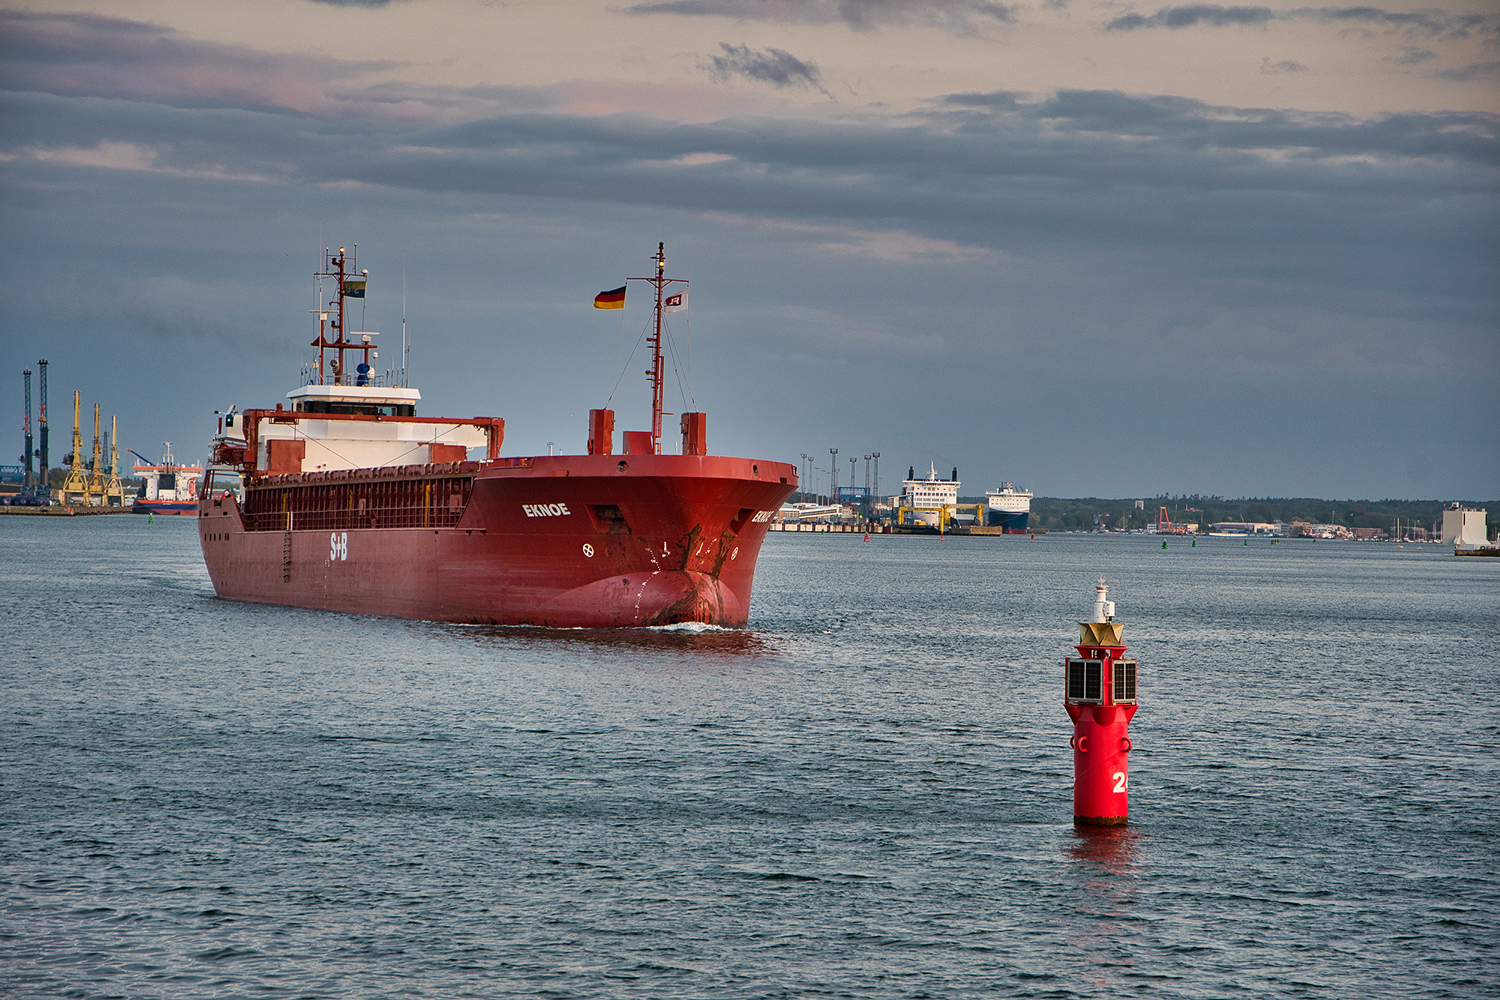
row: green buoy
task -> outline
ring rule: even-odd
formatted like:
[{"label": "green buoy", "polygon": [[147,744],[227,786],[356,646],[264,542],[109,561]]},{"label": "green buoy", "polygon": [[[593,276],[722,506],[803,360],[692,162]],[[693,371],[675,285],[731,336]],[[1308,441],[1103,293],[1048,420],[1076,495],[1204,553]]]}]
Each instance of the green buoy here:
[{"label": "green buoy", "polygon": [[1164,540],[1162,543],[1162,549],[1167,549],[1168,547],[1168,542]]},{"label": "green buoy", "polygon": [[1194,538],[1191,543],[1191,547],[1196,547],[1196,538]]},{"label": "green buoy", "polygon": [[1248,539],[1249,538],[1245,539],[1243,544],[1246,546],[1248,546]]}]

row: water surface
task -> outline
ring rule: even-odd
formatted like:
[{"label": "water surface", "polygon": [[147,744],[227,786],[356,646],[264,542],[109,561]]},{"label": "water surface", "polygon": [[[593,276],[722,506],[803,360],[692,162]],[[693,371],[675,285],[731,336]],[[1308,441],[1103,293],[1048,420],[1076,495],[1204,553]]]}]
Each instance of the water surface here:
[{"label": "water surface", "polygon": [[[1500,560],[1459,560],[1435,546],[1218,540],[1161,543],[1146,537],[951,538],[771,535],[762,554],[750,631],[563,631],[452,626],[221,602],[212,595],[190,518],[0,519],[0,690],[0,993],[8,997],[1336,997],[1500,996],[1499,667]],[[1141,667],[1129,830],[1082,835],[1071,827],[1071,761],[1059,666],[1104,574]]]}]

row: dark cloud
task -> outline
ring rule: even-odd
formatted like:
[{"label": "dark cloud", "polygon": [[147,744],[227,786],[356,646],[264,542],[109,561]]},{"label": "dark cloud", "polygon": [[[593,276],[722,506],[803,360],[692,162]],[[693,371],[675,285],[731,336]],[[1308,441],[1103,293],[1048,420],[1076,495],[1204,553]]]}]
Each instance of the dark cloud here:
[{"label": "dark cloud", "polygon": [[1482,23],[1484,18],[1476,16],[1455,16],[1439,10],[1429,10],[1410,12],[1395,12],[1367,6],[1338,8],[1329,7],[1306,9],[1288,12],[1285,17],[1302,17],[1333,23],[1359,23],[1399,29],[1410,28],[1436,35],[1455,31],[1465,31]]},{"label": "dark cloud", "polygon": [[1268,57],[1263,58],[1260,73],[1270,75],[1277,75],[1281,74],[1307,72],[1309,68],[1302,63],[1292,60],[1285,60],[1273,61]]},{"label": "dark cloud", "polygon": [[1155,27],[1180,28],[1202,25],[1217,26],[1240,25],[1262,25],[1269,22],[1274,16],[1270,8],[1237,6],[1233,7],[1203,4],[1164,8],[1151,15],[1128,14],[1106,23],[1106,30],[1130,30]]},{"label": "dark cloud", "polygon": [[354,62],[311,58],[189,39],[170,28],[90,14],[41,14],[0,11],[0,88],[82,96],[97,94],[195,107],[255,107],[315,111],[335,104],[334,86],[394,64],[383,61]]},{"label": "dark cloud", "polygon": [[1017,92],[1003,91],[996,91],[988,93],[963,93],[946,95],[940,99],[940,104],[1011,110],[1019,107],[1019,99],[1026,95]]},{"label": "dark cloud", "polygon": [[813,24],[842,23],[857,31],[870,31],[882,26],[915,25],[937,27],[959,34],[973,34],[984,24],[1014,21],[1011,6],[986,0],[664,0],[660,2],[636,4],[625,9],[630,13],[725,17],[734,19]]},{"label": "dark cloud", "polygon": [[[291,344],[306,313],[302,251],[328,219],[330,239],[360,239],[361,261],[393,288],[398,246],[419,245],[428,275],[414,324],[444,377],[422,385],[429,412],[495,412],[496,372],[527,371],[504,388],[514,448],[541,447],[600,403],[579,387],[615,378],[576,370],[598,351],[588,300],[639,243],[693,246],[696,305],[703,352],[720,343],[727,376],[713,390],[716,438],[730,453],[763,454],[768,424],[788,427],[774,454],[807,452],[806,427],[866,440],[941,441],[961,467],[995,450],[995,427],[1006,427],[1008,476],[1059,490],[1084,489],[1072,445],[1090,432],[1088,409],[1056,406],[1077,391],[1077,372],[1107,369],[1134,409],[1110,431],[1122,493],[1164,487],[1161,441],[1190,428],[1196,441],[1237,440],[1237,449],[1169,449],[1186,468],[1246,490],[1362,491],[1357,454],[1420,451],[1467,483],[1500,483],[1500,474],[1432,438],[1430,426],[1467,426],[1485,440],[1500,430],[1493,394],[1452,392],[1455,371],[1479,386],[1500,378],[1493,332],[1500,320],[1495,232],[1500,231],[1500,116],[1475,112],[1352,115],[1224,106],[1175,96],[1083,90],[949,94],[916,113],[675,121],[655,116],[563,114],[548,89],[362,85],[362,65],[203,45],[147,24],[34,15],[7,19],[0,51],[0,188],[9,239],[0,249],[0,362],[31,363],[43,352],[30,331],[47,330],[47,351],[75,372],[98,367],[129,386],[225,362],[224,335]],[[243,77],[263,66],[312,88],[315,100],[278,102],[262,88],[209,77],[207,96],[194,94],[186,69],[207,71],[218,58]],[[147,393],[130,427],[224,406],[225,380],[210,380],[166,411]],[[762,380],[743,378],[746,357],[777,358],[778,420],[766,421]],[[252,382],[262,404],[287,388],[259,359],[235,362],[234,387]],[[77,305],[78,274],[108,274],[116,292]],[[912,415],[890,401],[939,393],[940,413]],[[401,317],[372,313],[393,295],[372,298],[368,329],[397,330]],[[152,82],[144,41],[162,52],[164,81]],[[1304,480],[1261,479],[1290,461]]]},{"label": "dark cloud", "polygon": [[1400,55],[1388,57],[1388,61],[1401,65],[1413,65],[1439,58],[1437,53],[1431,50],[1421,48],[1414,46],[1403,46]]},{"label": "dark cloud", "polygon": [[819,71],[815,64],[801,60],[784,50],[773,48],[762,51],[751,50],[747,45],[734,46],[728,43],[720,43],[722,55],[714,56],[703,66],[717,79],[724,82],[736,76],[781,87],[810,87],[824,92]]},{"label": "dark cloud", "polygon": [[1112,31],[1158,28],[1175,29],[1200,26],[1220,27],[1246,25],[1264,25],[1274,21],[1311,21],[1334,24],[1356,24],[1400,32],[1411,31],[1457,39],[1467,38],[1475,32],[1500,37],[1500,16],[1475,14],[1457,15],[1434,9],[1413,12],[1389,11],[1370,6],[1302,8],[1280,11],[1260,6],[1221,6],[1206,3],[1162,8],[1150,15],[1130,13],[1109,21],[1104,28]]},{"label": "dark cloud", "polygon": [[1500,61],[1490,61],[1437,71],[1434,75],[1439,78],[1455,82],[1468,82],[1479,77],[1500,75]]}]

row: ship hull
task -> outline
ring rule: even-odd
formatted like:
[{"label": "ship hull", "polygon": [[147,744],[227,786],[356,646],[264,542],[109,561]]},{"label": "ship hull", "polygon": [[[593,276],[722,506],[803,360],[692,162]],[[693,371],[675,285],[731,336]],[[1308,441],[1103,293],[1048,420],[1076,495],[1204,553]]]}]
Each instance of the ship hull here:
[{"label": "ship hull", "polygon": [[181,515],[190,516],[199,512],[199,505],[197,501],[170,501],[139,499],[132,505],[132,512],[140,514],[169,515]]},{"label": "ship hull", "polygon": [[[352,514],[341,522],[301,515],[319,526],[302,528],[295,513],[271,526],[246,514],[232,495],[206,496],[199,507],[200,539],[214,588],[221,598],[414,619],[488,624],[563,627],[640,627],[692,622],[742,628],[748,620],[755,564],[772,514],[796,488],[796,470],[788,464],[719,457],[641,455],[551,456],[484,464],[474,472],[466,504],[452,524],[435,527],[368,527]],[[341,478],[319,478],[320,485],[353,490],[373,470],[356,470]],[[278,477],[268,477],[254,489],[276,489]]]},{"label": "ship hull", "polygon": [[991,527],[1002,527],[1006,533],[1025,533],[1028,529],[1030,511],[1012,512],[1001,511],[991,508],[987,512],[987,524]]}]

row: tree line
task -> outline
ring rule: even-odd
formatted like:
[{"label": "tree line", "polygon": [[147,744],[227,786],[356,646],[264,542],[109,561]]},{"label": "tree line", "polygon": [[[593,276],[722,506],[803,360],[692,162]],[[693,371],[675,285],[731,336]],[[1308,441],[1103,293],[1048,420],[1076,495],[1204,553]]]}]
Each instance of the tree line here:
[{"label": "tree line", "polygon": [[[1432,500],[1333,500],[1313,498],[1230,498],[1193,496],[1145,498],[1142,509],[1136,509],[1137,498],[1120,499],[1035,497],[1032,502],[1031,525],[1046,530],[1142,529],[1157,521],[1159,507],[1166,507],[1172,523],[1200,523],[1200,531],[1217,522],[1304,522],[1392,530],[1398,518],[1403,526],[1410,525],[1432,531],[1441,529],[1443,502]],[[1465,502],[1465,506],[1486,508],[1488,530],[1492,536],[1500,522],[1500,501]],[[983,502],[984,498],[964,498],[964,502]]]}]

